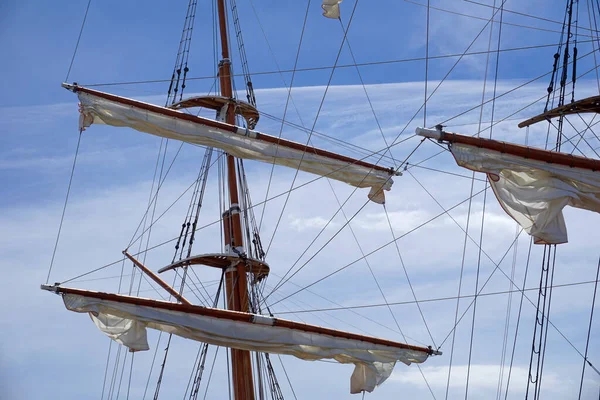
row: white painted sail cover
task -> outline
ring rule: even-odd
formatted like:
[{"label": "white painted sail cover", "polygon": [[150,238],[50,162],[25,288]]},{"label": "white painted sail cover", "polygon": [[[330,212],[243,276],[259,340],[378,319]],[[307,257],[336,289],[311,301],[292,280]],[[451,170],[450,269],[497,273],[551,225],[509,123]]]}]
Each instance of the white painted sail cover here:
[{"label": "white painted sail cover", "polygon": [[342,1],[343,0],[323,0],[322,6],[323,10],[324,10],[323,15],[328,18],[336,19],[340,18],[340,14],[339,5]]},{"label": "white painted sail cover", "polygon": [[271,317],[257,316],[256,323],[236,321],[146,306],[135,305],[72,294],[63,294],[63,299],[67,309],[77,312],[87,312],[98,328],[112,339],[134,351],[149,350],[146,334],[146,328],[155,329],[190,339],[215,345],[253,351],[291,355],[306,360],[333,359],[341,363],[351,363],[356,366],[351,378],[351,393],[370,392],[389,377],[397,360],[407,364],[424,362],[429,355],[425,352],[380,345],[357,340],[336,337],[287,328],[272,326]]},{"label": "white painted sail cover", "polygon": [[567,205],[593,211],[600,212],[600,172],[543,162],[464,144],[452,143],[451,150],[458,164],[469,169],[487,173],[494,192],[504,210],[532,236],[537,244],[553,244],[566,243],[568,239],[562,209]]},{"label": "white painted sail cover", "polygon": [[105,98],[81,91],[77,92],[80,102],[80,129],[84,129],[93,123],[129,127],[139,131],[171,139],[179,140],[199,145],[219,148],[236,157],[272,163],[335,179],[360,188],[371,188],[368,198],[381,205],[385,202],[384,190],[390,190],[393,183],[390,172],[374,169],[364,165],[355,164],[305,151],[257,139],[257,132],[239,127],[235,133],[205,125],[200,123],[177,118]]}]

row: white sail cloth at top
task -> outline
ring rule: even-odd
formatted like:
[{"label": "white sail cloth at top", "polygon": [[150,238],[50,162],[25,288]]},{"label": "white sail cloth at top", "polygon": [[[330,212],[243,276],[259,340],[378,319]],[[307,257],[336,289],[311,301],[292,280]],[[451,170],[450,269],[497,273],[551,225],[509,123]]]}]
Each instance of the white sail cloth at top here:
[{"label": "white sail cloth at top", "polygon": [[340,14],[339,5],[342,1],[343,0],[323,0],[322,6],[323,10],[324,10],[323,15],[328,18],[336,19],[340,18]]},{"label": "white sail cloth at top", "polygon": [[80,129],[84,129],[94,123],[130,127],[139,131],[171,139],[179,140],[200,145],[219,148],[236,157],[261,161],[281,165],[341,181],[360,188],[371,188],[369,199],[382,205],[385,201],[384,190],[390,190],[393,183],[390,172],[374,169],[367,166],[348,162],[301,150],[257,139],[258,132],[238,128],[236,133],[216,128],[200,123],[174,117],[99,96],[81,91],[77,91],[81,110]]},{"label": "white sail cloth at top", "polygon": [[494,192],[504,210],[532,236],[537,244],[557,244],[567,242],[568,238],[562,210],[566,205],[593,211],[600,212],[600,172],[543,162],[464,144],[452,143],[451,150],[458,164],[469,169],[487,173]]},{"label": "white sail cloth at top", "polygon": [[253,323],[226,319],[147,306],[142,306],[72,294],[64,294],[63,299],[67,309],[78,312],[88,312],[97,327],[111,338],[134,351],[149,350],[145,328],[151,328],[190,339],[215,345],[252,351],[292,355],[305,360],[334,359],[339,362],[356,364],[351,379],[351,392],[371,391],[389,377],[397,360],[408,365],[412,362],[424,362],[429,355],[425,352],[369,343],[364,341],[331,336],[282,327],[272,326],[272,318],[256,315],[257,322]]}]

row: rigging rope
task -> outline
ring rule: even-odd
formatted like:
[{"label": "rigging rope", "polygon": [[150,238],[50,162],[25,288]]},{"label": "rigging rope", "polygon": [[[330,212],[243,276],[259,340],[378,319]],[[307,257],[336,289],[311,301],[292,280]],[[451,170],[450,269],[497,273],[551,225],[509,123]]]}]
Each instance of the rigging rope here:
[{"label": "rigging rope", "polygon": [[[521,318],[522,306],[525,293],[526,290],[522,290],[521,293],[517,319],[514,337],[508,374],[506,386],[505,396],[505,400],[507,400],[509,391],[513,365],[516,347],[517,340]],[[530,240],[523,282],[523,287],[524,289],[526,284],[528,273],[532,246],[533,244],[533,237],[531,237]],[[532,290],[539,290],[539,288],[529,289]]]},{"label": "rigging rope", "polygon": [[595,369],[588,359],[588,355],[589,345],[593,319],[598,283],[597,284],[600,274],[600,257],[599,259],[596,274],[596,282],[594,288],[592,300],[588,330],[587,335],[586,344],[583,363],[578,398],[580,400],[581,398],[584,378],[585,374],[586,364]]},{"label": "rigging rope", "polygon": [[[471,176],[470,197],[468,207],[464,241],[463,240],[463,245],[461,265],[458,288],[457,300],[455,312],[454,322],[455,326],[457,323],[462,286],[464,267],[466,255],[467,242],[472,206],[472,198],[475,182],[475,172],[473,171]],[[483,116],[483,106],[485,99],[487,83],[487,79],[489,64],[489,57],[491,53],[491,48],[493,33],[493,21],[490,28],[486,58],[483,86],[481,100],[481,105],[477,132],[477,136],[480,135]],[[449,366],[446,386],[445,399],[448,400],[452,367],[455,345],[456,329],[452,333],[451,348]],[[493,125],[493,120],[489,122]],[[496,4],[494,0],[494,9]],[[492,19],[495,17],[492,14]],[[468,384],[468,377],[467,379],[467,386]]]},{"label": "rigging rope", "polygon": [[[483,207],[481,221],[481,227],[478,248],[477,270],[475,284],[475,293],[478,293],[478,288],[480,273],[483,238],[485,223],[485,218],[488,183],[486,181],[483,197]],[[475,325],[477,301],[477,295],[473,300],[473,310],[471,326],[469,349],[467,372],[465,391],[465,400],[468,398],[470,376]],[[497,52],[495,69],[494,82],[492,97],[489,137],[491,140],[493,132],[493,126],[495,114],[495,106],[497,90],[498,74],[500,53]],[[504,9],[504,0],[499,8],[500,14],[500,18],[498,32],[498,42],[497,49],[499,49],[501,44]],[[490,42],[492,37],[493,23],[490,29]],[[479,121],[481,124],[482,119],[483,105],[482,107]],[[516,236],[513,245],[516,243],[520,232]],[[485,89],[483,95],[485,97]],[[478,132],[481,130],[479,126]]]},{"label": "rigging rope", "polygon": [[87,4],[86,9],[82,23],[76,44],[70,63],[65,79],[65,82],[68,82],[69,77],[78,49],[82,35],[83,31],[87,18],[91,2],[91,0],[88,0]]},{"label": "rigging rope", "polygon": [[[305,145],[309,144],[326,98],[328,91],[332,81],[335,70],[335,67],[339,61],[344,45],[346,41],[348,32],[352,23],[359,0],[356,0],[345,31],[335,59],[334,66],[330,73],[329,78],[322,97],[309,134]],[[286,197],[281,212],[279,216],[272,235],[266,250],[265,253],[268,253],[272,244],[279,226],[289,199],[289,194],[294,186],[296,180],[300,170],[300,167],[304,159],[305,152],[303,152],[291,183],[290,186],[290,191]]]},{"label": "rigging rope", "polygon": [[58,230],[56,239],[50,263],[46,281],[46,284],[48,284],[53,266],[58,245],[63,224],[67,206],[69,197],[74,174],[82,136],[82,131],[80,130],[79,134],[75,153],[69,181],[62,212]]},{"label": "rigging rope", "polygon": [[[327,66],[309,67],[293,69],[279,69],[275,71],[264,71],[252,72],[251,74],[255,76],[260,75],[267,75],[300,72],[306,72],[335,69],[353,68],[357,67],[382,65],[411,62],[421,62],[425,61],[426,57],[409,58],[386,60],[348,64],[340,64],[336,66]],[[92,87],[118,86],[163,83],[168,83],[171,79],[152,79],[154,80],[110,82],[85,83],[81,86]],[[470,52],[445,54],[434,56],[429,55],[429,60],[438,60],[468,56],[486,55],[486,51],[474,51]],[[557,47],[556,43],[535,45],[501,49],[500,52],[526,51],[551,47]],[[218,76],[214,74],[209,76],[189,77],[186,80],[215,80]],[[584,41],[578,41],[581,43],[589,43],[597,39],[589,39]],[[242,74],[231,74],[232,77],[244,76]]]}]

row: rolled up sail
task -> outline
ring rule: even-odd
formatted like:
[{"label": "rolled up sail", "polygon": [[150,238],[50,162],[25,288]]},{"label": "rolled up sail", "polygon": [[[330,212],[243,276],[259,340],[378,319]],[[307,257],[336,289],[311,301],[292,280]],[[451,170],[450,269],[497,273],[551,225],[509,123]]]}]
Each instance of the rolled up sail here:
[{"label": "rolled up sail", "polygon": [[390,169],[320,149],[221,122],[199,117],[174,110],[78,86],[63,84],[67,88],[77,93],[80,101],[80,129],[84,129],[94,123],[133,128],[138,131],[195,144],[219,148],[236,157],[281,165],[341,181],[360,188],[371,188],[369,199],[382,205],[385,201],[384,190],[390,190],[393,183],[391,176],[400,174]]},{"label": "rolled up sail", "polygon": [[351,392],[371,391],[389,377],[397,360],[407,364],[424,362],[433,351],[429,349],[341,331],[259,315],[118,295],[66,288],[42,286],[45,289],[61,293],[67,309],[77,312],[88,313],[98,328],[112,339],[135,351],[149,350],[145,328],[155,329],[190,339],[215,345],[245,350],[290,355],[306,360],[333,359],[341,363],[350,363],[356,365],[351,380]]},{"label": "rolled up sail", "polygon": [[450,143],[450,149],[458,165],[475,171],[487,173],[493,191],[504,210],[527,232],[534,237],[536,244],[556,244],[568,242],[567,231],[562,210],[567,205],[600,213],[600,161],[487,139],[476,138],[445,132],[418,128],[417,133],[423,136],[435,138]]},{"label": "rolled up sail", "polygon": [[324,10],[323,15],[328,18],[336,19],[340,18],[340,14],[339,5],[342,1],[343,0],[323,0],[322,6],[323,10]]}]

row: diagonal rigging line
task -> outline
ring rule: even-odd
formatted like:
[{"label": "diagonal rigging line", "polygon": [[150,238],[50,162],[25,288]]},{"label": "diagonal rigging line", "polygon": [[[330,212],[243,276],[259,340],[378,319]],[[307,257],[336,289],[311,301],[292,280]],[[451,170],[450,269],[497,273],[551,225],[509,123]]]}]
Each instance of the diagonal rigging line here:
[{"label": "diagonal rigging line", "polygon": [[[484,105],[507,95],[521,88],[550,75],[551,75],[552,71],[550,71],[529,80],[501,94],[487,100],[483,103],[470,108],[456,115],[441,122],[440,124],[445,124],[448,122],[466,114]],[[596,66],[576,77],[579,79],[591,72],[598,69],[600,66]],[[577,58],[577,60],[582,60],[590,55],[594,54],[594,51],[591,51]],[[548,95],[544,95],[541,99],[545,99]],[[530,107],[533,103],[528,106],[524,108]],[[536,103],[541,100],[537,100]],[[515,112],[511,116],[516,114]],[[573,61],[568,62],[572,63]],[[518,111],[522,111],[522,109]]]},{"label": "diagonal rigging line", "polygon": [[81,139],[82,135],[82,131],[80,131],[78,138],[77,144],[72,167],[65,199],[61,217],[56,239],[48,272],[46,281],[46,285],[49,282],[51,273],[53,266],[57,250],[63,224],[69,197],[73,179],[80,147]]},{"label": "diagonal rigging line", "polygon": [[[459,281],[458,286],[458,296],[455,310],[454,323],[457,322],[463,278],[464,269],[466,254],[468,233],[471,215],[472,203],[470,199],[468,207],[465,234],[463,242],[462,256]],[[486,58],[483,87],[482,90],[481,103],[483,103],[485,98],[490,55],[493,32],[493,23],[490,27],[487,52]],[[452,338],[450,356],[448,373],[445,394],[445,399],[447,400],[449,392],[452,368],[454,356],[455,344],[455,331],[453,331]],[[482,104],[480,110],[477,132],[480,133],[482,123],[484,106]],[[475,171],[472,171],[471,177],[470,194],[473,194],[475,182]],[[410,175],[416,180],[413,174],[409,170]]]},{"label": "diagonal rigging line", "polygon": [[[153,204],[157,202],[159,193],[162,186],[165,181],[183,146],[185,142],[181,142],[180,146],[172,160],[164,176],[159,177],[159,181],[156,192],[152,195],[153,188],[151,189],[151,193],[148,205],[136,229],[131,238],[128,246],[126,247],[128,248],[132,245],[138,240],[142,238],[145,233],[147,229],[144,229],[138,238],[134,240],[140,228],[147,217]],[[156,178],[156,173],[158,169],[158,165],[163,144],[164,140],[161,140],[160,144],[159,153],[155,169],[153,181],[153,186]],[[166,156],[166,145],[165,147],[165,158]],[[164,165],[164,156],[163,158],[163,167]]]},{"label": "diagonal rigging line", "polygon": [[[355,307],[346,307],[341,304],[334,301],[312,290],[308,289],[307,288],[307,292],[316,296],[328,302],[339,307],[333,308],[318,310],[320,309],[312,310],[313,312],[322,311],[329,311],[346,310],[354,314],[359,317],[364,319],[381,327],[389,330],[395,333],[400,333],[400,332],[372,318],[358,312],[352,308],[368,308],[359,306]],[[304,309],[302,310],[296,310],[288,312],[279,312],[276,314],[283,314],[311,312],[311,310]],[[386,303],[375,305],[378,306],[384,307],[388,304],[392,305],[400,303]],[[408,338],[416,342],[420,342],[419,340],[406,336]],[[293,285],[300,288],[301,286],[293,282],[289,282]],[[279,276],[272,272],[269,273],[272,275]]]},{"label": "diagonal rigging line", "polygon": [[[427,387],[435,400],[436,398],[434,394],[430,384],[422,370],[421,366],[417,363],[417,367]],[[399,331],[403,338],[404,342],[407,342],[409,339],[422,344],[420,341],[417,340],[405,335],[399,325],[392,312],[392,316],[393,316]],[[366,333],[364,330],[340,319],[334,317],[330,315],[332,317],[344,323],[348,324],[354,328]],[[282,296],[280,294],[272,290],[271,294]],[[296,315],[296,319],[297,318],[304,322],[301,317]],[[282,306],[289,310],[289,308],[284,305]],[[323,321],[323,319],[315,315],[318,318]],[[298,303],[291,300],[289,300],[293,303]],[[290,313],[295,314],[289,311],[286,313]],[[353,312],[361,316],[363,315]],[[278,312],[279,315],[283,313]],[[382,325],[379,322],[378,325]],[[383,296],[383,291],[382,294]],[[385,300],[385,295],[384,298]],[[263,301],[264,303],[264,298]],[[391,308],[390,311],[391,313]]]},{"label": "diagonal rigging line", "polygon": [[[135,233],[132,238],[129,246],[130,246],[142,238],[144,234],[166,214],[185,194],[197,184],[198,179],[195,179],[180,195],[180,196],[171,203],[155,220],[136,237],[135,238]],[[218,157],[214,160],[209,168],[210,168],[216,163],[223,157],[223,153],[220,153]],[[158,188],[163,184],[170,169],[170,166],[169,169],[165,175]],[[157,197],[155,195],[152,201],[156,203]],[[209,226],[222,220],[219,220],[215,222],[204,227]],[[149,209],[148,207],[144,215],[148,213]],[[199,227],[196,231],[203,228],[203,227]],[[139,229],[139,225],[136,231],[136,234]]]},{"label": "diagonal rigging line", "polygon": [[[289,86],[282,118],[278,138],[280,139],[282,135],[290,100],[293,102],[291,95],[295,77],[301,49],[310,7],[311,0],[308,0],[299,41],[296,53],[293,70]],[[272,164],[265,196],[265,200],[268,198],[273,176],[275,165],[275,157],[274,159]],[[262,208],[258,228],[259,232],[262,225],[264,215],[266,208],[266,201]],[[279,139],[274,153],[276,158],[277,156],[279,148]],[[259,24],[265,38],[266,40],[266,36],[259,19]],[[253,4],[251,0],[252,7],[258,20],[258,17]],[[273,54],[272,50],[267,39],[267,43],[272,54]],[[294,103],[294,106],[300,118],[300,115]]]},{"label": "diagonal rigging line", "polygon": [[[322,97],[307,141],[307,146],[310,141],[313,132],[315,128],[327,95],[331,83],[335,72],[335,66],[338,62],[342,52],[346,38],[352,22],[359,0],[356,0],[345,32],[334,63],[334,67],[331,71],[324,93]],[[274,239],[282,218],[290,196],[289,191],[276,224],[272,235],[266,250],[264,254],[268,254],[269,251]],[[296,169],[294,177],[289,188],[293,188],[299,172],[300,171],[300,167],[304,159],[305,152],[303,152],[298,167]]]},{"label": "diagonal rigging line", "polygon": [[[309,263],[349,224],[366,206],[372,200],[367,199],[359,209],[354,213],[352,217],[345,222],[316,252],[293,273],[288,278],[288,275],[306,253],[312,245],[324,231],[342,209],[342,208],[355,192],[357,189],[356,187],[346,200],[336,211],[327,223],[315,237],[312,242],[311,242],[274,287],[274,288],[268,295],[264,297],[263,302],[265,302],[274,292],[278,290],[305,267]],[[272,305],[277,303],[273,303]]]},{"label": "diagonal rigging line", "polygon": [[[504,13],[508,13],[526,17],[542,21],[556,24],[563,25],[563,22],[530,14],[513,10],[505,9],[503,11]],[[497,8],[497,7],[479,2],[471,0],[463,0],[463,1],[485,7],[490,8]],[[591,32],[594,38],[598,31],[590,28],[579,26],[579,29],[585,30]],[[505,21],[504,23],[506,26],[507,24]],[[558,32],[560,31],[555,31]]]},{"label": "diagonal rigging line", "polygon": [[[520,235],[524,231],[521,229],[519,233],[512,242],[504,254],[498,262],[493,261],[489,255],[481,248],[478,249],[495,265],[495,267],[479,290],[473,297],[473,299],[461,315],[457,322],[446,336],[440,345],[440,349],[451,335],[454,330],[455,330],[476,300],[481,294],[483,290],[489,282],[498,269],[509,281],[523,296],[532,306],[536,307],[533,301],[525,294],[525,290],[517,285],[505,272],[500,266],[503,261],[517,241]],[[545,319],[570,345],[582,358],[584,358],[583,354],[575,346],[558,328],[547,316]],[[457,207],[456,205],[446,211],[446,213]],[[477,195],[485,191],[485,189],[475,194]]]},{"label": "diagonal rigging line", "polygon": [[[490,274],[482,286],[477,293],[473,296],[473,300],[469,304],[453,327],[445,338],[442,342],[440,348],[447,340],[460,323],[464,317],[481,293],[487,284],[491,279],[497,270],[500,270],[505,276],[517,289],[521,293],[533,304],[527,297],[524,293],[524,290],[521,288],[499,267],[515,244],[523,230],[522,228],[519,233],[511,243],[501,258],[497,263],[493,260],[491,261],[495,266],[495,267]],[[482,254],[487,254],[482,251]]]},{"label": "diagonal rigging line", "polygon": [[[474,303],[477,297],[481,296],[482,291],[489,282],[498,269],[512,284],[533,307],[536,307],[533,301],[525,294],[525,290],[519,287],[499,266],[514,245],[518,239],[519,235],[517,236],[498,263],[493,263],[496,265],[491,273],[480,289],[473,297],[473,299],[467,307],[457,322],[445,338],[440,347],[445,343]],[[584,356],[581,352],[554,323],[546,316],[544,318],[571,347],[585,360]]]},{"label": "diagonal rigging line", "polygon": [[88,0],[88,4],[87,4],[85,13],[80,30],[74,51],[70,63],[67,74],[66,75],[65,82],[67,82],[69,78],[74,61],[76,56],[85,25],[87,18],[89,10],[91,4],[91,0]]},{"label": "diagonal rigging line", "polygon": [[[413,300],[403,301],[386,303],[370,304],[350,306],[343,306],[318,309],[309,309],[293,310],[285,312],[277,312],[281,315],[286,314],[314,313],[319,312],[344,311],[352,311],[356,309],[361,309],[387,307],[388,304],[393,306],[402,305],[410,305],[416,302]],[[515,289],[475,294],[471,294],[456,296],[450,296],[434,298],[421,299],[417,302],[421,303],[436,302],[472,298],[476,296],[481,297],[496,296],[514,293],[519,293],[539,290],[539,287],[532,287],[521,290]],[[551,285],[554,289],[558,288],[569,287],[593,284],[597,284],[600,280],[587,280],[589,281],[584,281],[561,284],[557,284]],[[313,291],[308,290],[306,291],[315,294]],[[330,300],[326,299],[334,304],[337,304]],[[384,325],[379,325],[381,326],[390,329]],[[362,316],[362,314],[358,314],[357,315]]]},{"label": "diagonal rigging line", "polygon": [[[365,258],[383,249],[413,232],[425,226],[454,209],[467,202],[470,198],[461,201],[445,211],[438,214],[433,217],[401,235],[366,254]],[[363,257],[361,257],[339,268],[327,275],[307,285],[276,302],[271,304],[270,306],[278,303],[303,291],[328,278],[355,264],[363,259]],[[471,196],[474,197],[482,193],[485,190],[482,190]]]},{"label": "diagonal rigging line", "polygon": [[388,212],[385,204],[383,207],[393,240],[400,262],[410,289],[421,317],[424,323],[426,329],[429,335],[434,346],[437,347],[435,341],[427,323],[420,305],[418,301],[412,284],[410,279],[398,245]]},{"label": "diagonal rigging line", "polygon": [[[578,115],[584,123],[586,127],[583,132],[579,132],[576,128],[575,131],[581,136],[575,144],[572,143],[570,139],[566,140],[569,142],[573,145],[573,149],[571,153],[572,155],[577,149],[579,152],[578,146],[582,139],[584,139],[584,136],[588,130],[600,141],[600,139],[591,128],[595,125],[594,121],[598,114],[594,114],[590,122],[585,121],[578,113]],[[598,148],[594,148],[592,150],[594,151]],[[562,144],[566,144],[566,141],[565,142]]]},{"label": "diagonal rigging line", "polygon": [[[436,7],[431,6],[430,8],[432,9],[450,14],[461,16],[483,21],[487,20],[486,18],[473,15]],[[519,24],[506,22],[503,22],[504,25],[546,32],[555,33],[560,33],[560,31],[528,25]],[[405,2],[420,6],[421,7],[428,7],[427,5],[414,1],[408,0],[404,0]],[[497,11],[501,9],[500,8],[492,6],[487,6]],[[589,38],[594,36],[592,35],[584,34],[580,34],[580,35]]]},{"label": "diagonal rigging line", "polygon": [[[372,102],[361,74],[359,68],[356,64],[356,60],[349,39],[347,39],[346,42],[349,52],[351,56],[352,60],[356,67],[355,68],[364,92],[371,111],[387,150],[389,153],[390,157],[394,163],[394,167],[398,165],[394,158],[382,128],[379,120],[373,106]],[[340,25],[343,32],[345,32],[345,28],[343,23],[341,19],[339,19]]]},{"label": "diagonal rigging line", "polygon": [[[426,104],[437,91],[446,80],[460,62],[464,57],[469,50],[475,43],[482,33],[486,30],[488,26],[494,19],[498,11],[495,11],[491,18],[490,18],[467,47],[463,53],[458,58],[452,66],[436,86],[418,109],[410,119],[402,130],[398,134],[392,143],[390,147],[395,145],[396,142],[420,112],[424,108]],[[502,5],[507,1],[508,0],[503,0]]]},{"label": "diagonal rigging line", "polygon": [[[305,249],[302,254],[298,257],[292,266],[288,269],[284,275],[276,285],[274,290],[278,289],[286,283],[301,270],[329,244],[360,212],[370,201],[370,199],[366,201],[360,209],[349,219],[346,218],[346,221],[334,235],[310,257],[310,259],[300,266],[291,276],[287,277],[288,275],[315,242],[325,230],[339,212],[343,211],[343,207],[352,197],[356,193],[361,183],[367,178],[367,174],[363,179],[353,190],[343,203],[338,208],[334,214]],[[421,145],[425,141],[423,139],[417,146],[405,159],[401,164],[401,165],[407,162],[407,161]],[[333,190],[332,186],[329,187]],[[270,296],[268,295],[265,299]]]}]

